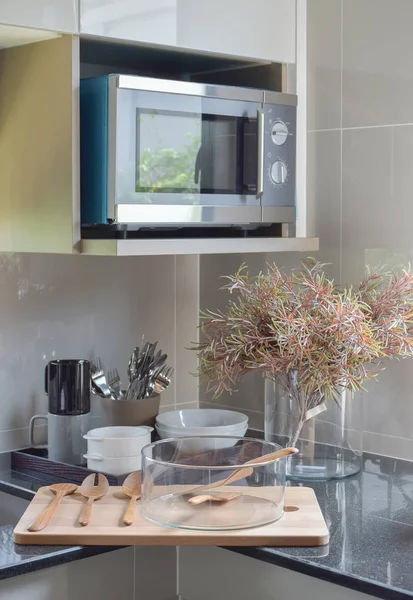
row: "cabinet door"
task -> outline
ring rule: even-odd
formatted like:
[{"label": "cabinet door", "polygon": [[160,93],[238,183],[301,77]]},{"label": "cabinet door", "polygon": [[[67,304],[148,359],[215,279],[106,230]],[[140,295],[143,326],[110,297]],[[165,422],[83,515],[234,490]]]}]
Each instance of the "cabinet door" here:
[{"label": "cabinet door", "polygon": [[282,62],[295,62],[295,18],[296,2],[289,0],[177,0],[177,40],[179,46],[231,55]]},{"label": "cabinet door", "polygon": [[218,548],[184,547],[179,549],[178,561],[179,575],[179,587],[178,591],[182,599],[193,600],[226,600],[233,598],[239,600],[348,600],[369,600],[371,596],[280,567]]},{"label": "cabinet door", "polygon": [[111,38],[124,39],[155,44],[176,46],[177,42],[176,35],[176,11],[177,0],[80,0],[80,26],[81,32],[93,34]]},{"label": "cabinet door", "polygon": [[282,62],[295,62],[295,2],[290,0],[222,0],[80,0],[81,21],[81,32],[110,37],[178,47],[215,53]]},{"label": "cabinet door", "polygon": [[0,0],[0,24],[14,25],[74,33],[78,31],[78,0]]}]

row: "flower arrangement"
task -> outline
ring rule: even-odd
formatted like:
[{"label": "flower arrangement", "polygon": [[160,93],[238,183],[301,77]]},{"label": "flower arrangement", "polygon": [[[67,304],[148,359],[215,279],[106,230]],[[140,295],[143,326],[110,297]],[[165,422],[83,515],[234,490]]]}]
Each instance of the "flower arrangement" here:
[{"label": "flower arrangement", "polygon": [[268,265],[268,271],[251,279],[244,265],[235,275],[227,277],[229,283],[222,288],[236,296],[221,313],[208,312],[202,316],[202,340],[195,346],[199,359],[199,374],[216,397],[225,391],[234,391],[238,381],[246,372],[259,371],[266,377],[278,382],[299,404],[300,422],[292,443],[296,443],[302,426],[328,398],[338,400],[338,390],[345,388],[354,391],[362,389],[365,380],[376,377],[386,358],[413,356],[413,275],[407,270],[400,272],[367,272],[358,289],[348,288],[340,291],[325,273],[323,264],[313,258],[306,258],[299,269],[287,274],[275,265]]}]

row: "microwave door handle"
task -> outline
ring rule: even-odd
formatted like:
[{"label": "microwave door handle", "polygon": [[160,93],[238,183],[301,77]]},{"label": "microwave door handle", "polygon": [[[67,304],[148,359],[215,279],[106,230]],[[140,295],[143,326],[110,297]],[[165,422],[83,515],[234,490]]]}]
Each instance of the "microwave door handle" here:
[{"label": "microwave door handle", "polygon": [[202,145],[201,145],[197,153],[196,160],[195,159],[194,179],[194,183],[197,184],[199,183],[200,179],[201,163],[201,159]]},{"label": "microwave door handle", "polygon": [[264,110],[258,108],[257,113],[257,121],[258,133],[257,137],[258,141],[257,168],[257,189],[256,198],[259,199],[263,196],[264,190],[264,149],[265,129],[264,114]]}]

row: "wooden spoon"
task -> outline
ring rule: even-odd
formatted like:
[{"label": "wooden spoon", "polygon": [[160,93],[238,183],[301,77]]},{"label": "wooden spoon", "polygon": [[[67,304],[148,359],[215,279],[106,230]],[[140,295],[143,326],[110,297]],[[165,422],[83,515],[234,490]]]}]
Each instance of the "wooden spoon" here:
[{"label": "wooden spoon", "polygon": [[48,525],[56,512],[58,507],[64,496],[72,494],[77,490],[77,485],[68,483],[60,483],[49,486],[49,490],[53,492],[55,496],[52,501],[32,523],[28,526],[27,530],[33,532],[40,531]]},{"label": "wooden spoon", "polygon": [[128,475],[123,484],[122,490],[126,496],[131,497],[126,510],[123,517],[123,523],[126,525],[132,525],[134,519],[135,511],[136,501],[141,498],[141,472],[134,472]]},{"label": "wooden spoon", "polygon": [[93,502],[103,497],[109,491],[109,483],[106,477],[101,473],[98,474],[98,482],[95,486],[95,480],[96,474],[94,473],[85,478],[79,490],[80,494],[88,499],[86,504],[84,504],[79,518],[79,523],[83,526],[88,526],[91,514]]},{"label": "wooden spoon", "polygon": [[[237,468],[234,472],[225,479],[206,485],[195,488],[186,494],[193,494],[201,491],[223,486],[228,485],[251,475],[254,469],[249,465],[255,465],[280,459],[284,457],[293,455],[298,452],[298,448],[287,447],[251,460],[247,462],[241,467]],[[199,495],[197,496],[191,496],[188,500],[189,503],[194,504],[201,504],[202,502],[198,501]],[[203,495],[205,501],[210,499],[208,495]]]}]

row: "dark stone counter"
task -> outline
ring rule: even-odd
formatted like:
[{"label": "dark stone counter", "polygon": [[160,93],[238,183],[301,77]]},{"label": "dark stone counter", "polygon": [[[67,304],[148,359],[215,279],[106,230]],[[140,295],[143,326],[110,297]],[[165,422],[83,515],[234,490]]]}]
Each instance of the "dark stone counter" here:
[{"label": "dark stone counter", "polygon": [[[413,570],[412,565],[413,543],[413,463],[382,457],[365,455],[362,473],[345,480],[311,484],[317,496],[330,531],[330,545],[317,548],[228,548],[230,550],[385,599],[413,598]],[[0,579],[6,578],[114,550],[114,547],[62,547],[22,546],[13,543],[12,535],[13,525],[2,525],[0,529]],[[13,471],[7,467],[7,455],[0,455],[0,490],[29,500],[39,487],[55,482],[39,477]]]},{"label": "dark stone counter", "polygon": [[365,454],[362,472],[348,479],[312,484],[330,531],[330,545],[320,548],[238,548],[236,552],[351,588],[355,590],[381,598],[390,599],[413,598],[413,463]]}]

